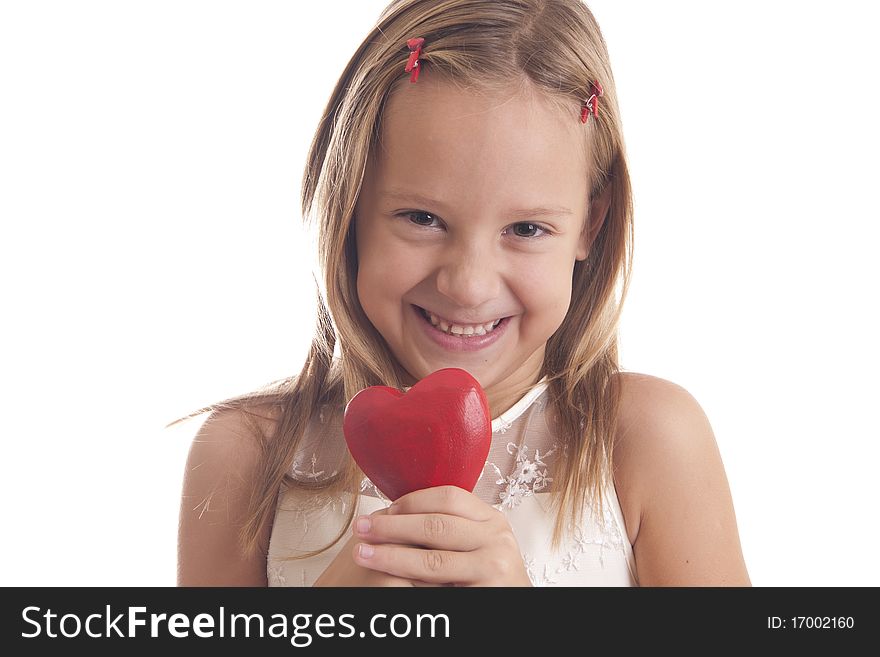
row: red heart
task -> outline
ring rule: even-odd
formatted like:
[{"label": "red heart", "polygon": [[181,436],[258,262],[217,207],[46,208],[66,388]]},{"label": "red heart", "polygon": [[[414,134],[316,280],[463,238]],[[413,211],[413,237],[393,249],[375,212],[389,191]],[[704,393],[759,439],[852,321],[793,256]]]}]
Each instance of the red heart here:
[{"label": "red heart", "polygon": [[418,382],[405,393],[386,386],[372,386],[358,392],[346,406],[343,421],[343,432],[352,456],[366,476],[391,500],[413,491],[438,485],[453,485],[472,491],[484,467],[491,443],[492,434],[488,400],[478,381],[461,368],[447,368],[436,371]]}]

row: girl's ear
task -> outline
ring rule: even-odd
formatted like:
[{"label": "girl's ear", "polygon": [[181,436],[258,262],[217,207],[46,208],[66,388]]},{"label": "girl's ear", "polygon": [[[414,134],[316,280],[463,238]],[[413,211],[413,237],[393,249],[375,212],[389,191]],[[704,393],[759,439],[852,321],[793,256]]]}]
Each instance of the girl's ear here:
[{"label": "girl's ear", "polygon": [[590,201],[589,208],[588,217],[579,239],[576,260],[586,260],[591,246],[602,226],[607,216],[613,194],[612,193],[613,184],[609,183],[598,196]]}]

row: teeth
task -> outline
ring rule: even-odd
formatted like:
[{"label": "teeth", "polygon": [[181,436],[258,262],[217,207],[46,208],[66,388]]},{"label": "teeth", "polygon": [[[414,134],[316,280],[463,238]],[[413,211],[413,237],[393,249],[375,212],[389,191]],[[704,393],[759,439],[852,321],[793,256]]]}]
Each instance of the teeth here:
[{"label": "teeth", "polygon": [[429,311],[421,309],[423,314],[430,322],[433,326],[438,327],[444,332],[456,335],[470,336],[474,335],[481,336],[491,332],[500,323],[501,319],[481,325],[471,325],[461,326],[447,323]]}]

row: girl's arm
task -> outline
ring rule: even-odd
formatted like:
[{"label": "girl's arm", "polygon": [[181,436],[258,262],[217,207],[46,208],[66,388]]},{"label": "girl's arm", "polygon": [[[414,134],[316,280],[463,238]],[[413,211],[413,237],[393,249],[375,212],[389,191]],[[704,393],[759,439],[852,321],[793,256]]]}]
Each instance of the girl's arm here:
[{"label": "girl's arm", "polygon": [[711,426],[700,405],[684,388],[659,378],[625,373],[622,391],[621,418],[615,455],[617,466],[615,478],[622,502],[628,510],[628,518],[638,520],[638,526],[627,530],[638,534],[633,545],[640,586],[751,586],[742,552],[729,485]]},{"label": "girl's arm", "polygon": [[246,513],[249,495],[260,456],[259,446],[238,411],[223,411],[209,417],[194,438],[185,468],[178,534],[178,586],[267,586],[266,557],[271,529],[271,518],[261,530],[259,542],[260,548],[254,555],[244,555],[239,543],[239,532]]}]

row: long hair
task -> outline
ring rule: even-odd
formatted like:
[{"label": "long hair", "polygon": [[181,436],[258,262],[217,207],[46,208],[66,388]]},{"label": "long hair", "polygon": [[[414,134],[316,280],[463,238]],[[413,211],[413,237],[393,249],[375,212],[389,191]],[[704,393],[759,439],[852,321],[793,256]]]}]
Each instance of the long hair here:
[{"label": "long hair", "polygon": [[[426,38],[420,61],[423,76],[440,76],[466,88],[502,87],[525,79],[579,120],[579,109],[590,94],[590,82],[599,80],[604,92],[597,117],[591,117],[583,129],[590,179],[587,186],[592,200],[611,185],[609,210],[585,260],[574,263],[571,305],[561,325],[548,342],[542,372],[548,381],[548,398],[566,457],[561,459],[553,489],[557,515],[553,540],[556,545],[567,527],[581,515],[588,500],[601,515],[605,488],[613,473],[613,448],[619,401],[617,328],[632,266],[632,201],[615,86],[606,45],[593,15],[581,0],[395,0],[389,5],[349,61],[333,91],[310,148],[302,185],[302,212],[307,228],[316,233],[318,245],[317,324],[311,346],[299,375],[264,390],[225,401],[195,412],[228,408],[253,409],[269,401],[276,410],[272,436],[259,436],[263,457],[240,538],[246,551],[257,550],[257,533],[274,512],[278,494],[285,487],[305,487],[289,474],[306,428],[319,407],[327,405],[340,411],[357,392],[370,385],[403,386],[407,377],[359,303],[356,286],[358,266],[352,220],[368,160],[378,144],[384,106],[399,85],[409,83],[407,39],[417,36]],[[362,474],[348,454],[333,478],[309,485],[331,493],[345,491],[357,495]],[[327,550],[343,536],[356,510],[349,504],[348,520]]]}]

